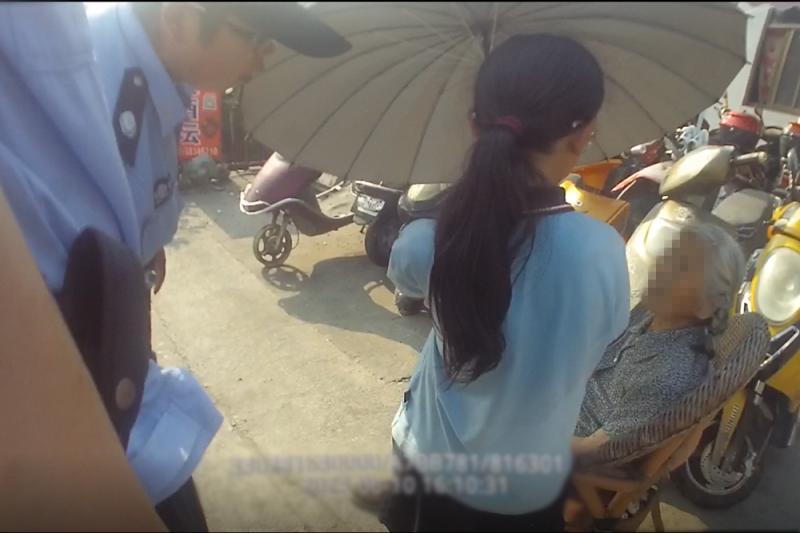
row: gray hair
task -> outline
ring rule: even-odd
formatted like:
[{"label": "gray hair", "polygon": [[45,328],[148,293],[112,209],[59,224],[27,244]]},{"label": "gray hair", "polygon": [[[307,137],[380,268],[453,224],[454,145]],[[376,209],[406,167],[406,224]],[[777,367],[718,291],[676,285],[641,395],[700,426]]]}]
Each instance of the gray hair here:
[{"label": "gray hair", "polygon": [[734,237],[725,229],[717,224],[707,223],[701,223],[688,227],[685,231],[694,237],[702,250],[705,280],[703,284],[705,300],[713,306],[713,312],[710,330],[711,335],[716,335],[724,331],[739,288],[744,279],[746,260],[740,246]]}]

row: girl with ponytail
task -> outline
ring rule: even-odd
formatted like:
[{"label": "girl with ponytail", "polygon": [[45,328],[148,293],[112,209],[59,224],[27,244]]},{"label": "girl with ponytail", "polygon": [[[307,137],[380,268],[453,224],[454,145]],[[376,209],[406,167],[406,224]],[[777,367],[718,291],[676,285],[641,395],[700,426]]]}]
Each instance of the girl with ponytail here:
[{"label": "girl with ponytail", "polygon": [[571,210],[558,183],[568,175],[591,139],[604,94],[603,74],[595,58],[577,42],[566,37],[538,34],[514,36],[495,49],[484,62],[476,78],[471,125],[475,138],[463,176],[449,191],[437,221],[419,220],[407,226],[393,248],[388,276],[405,295],[427,298],[435,324],[391,429],[396,453],[404,465],[382,519],[390,530],[562,530],[562,494],[571,466],[570,443],[587,381],[608,344],[625,330],[629,314],[628,278],[623,241],[611,227]]}]

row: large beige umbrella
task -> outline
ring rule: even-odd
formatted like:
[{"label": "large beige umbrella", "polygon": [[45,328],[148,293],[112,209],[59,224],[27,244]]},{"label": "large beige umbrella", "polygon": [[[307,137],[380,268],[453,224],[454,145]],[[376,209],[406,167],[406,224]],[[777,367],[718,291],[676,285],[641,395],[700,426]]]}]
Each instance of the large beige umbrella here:
[{"label": "large beige umbrella", "polygon": [[585,45],[601,63],[605,76],[606,98],[600,114],[597,135],[582,162],[596,161],[618,153],[635,144],[654,139],[685,122],[715,102],[745,63],[746,16],[732,3],[319,3],[310,8],[353,43],[350,52],[332,59],[313,59],[282,49],[269,59],[265,72],[245,87],[243,102],[246,129],[258,140],[296,163],[352,179],[371,179],[394,185],[451,181],[459,177],[471,139],[467,122],[475,74],[488,50],[515,34],[545,32],[568,35]]}]

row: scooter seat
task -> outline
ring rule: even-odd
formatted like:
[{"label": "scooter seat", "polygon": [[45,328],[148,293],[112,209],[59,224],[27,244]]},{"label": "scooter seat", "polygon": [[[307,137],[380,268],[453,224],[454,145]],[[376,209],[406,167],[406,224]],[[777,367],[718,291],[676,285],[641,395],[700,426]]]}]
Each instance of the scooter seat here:
[{"label": "scooter seat", "polygon": [[291,165],[291,163],[285,160],[276,153],[269,159],[259,171],[244,198],[248,202],[264,202],[272,204],[284,199],[296,197],[323,174],[319,171],[305,167]]},{"label": "scooter seat", "polygon": [[402,223],[419,218],[434,218],[446,194],[446,192],[450,184],[443,183],[441,184],[416,184],[411,186],[405,195],[399,199],[398,209]]},{"label": "scooter seat", "polygon": [[771,220],[774,203],[774,196],[764,191],[752,189],[745,189],[736,192],[722,200],[712,211],[718,217],[735,226],[752,225]]},{"label": "scooter seat", "polygon": [[280,210],[286,212],[292,220],[300,233],[311,237],[324,234],[352,223],[354,217],[353,213],[336,216],[329,216],[322,212],[318,206],[312,205],[305,201],[297,198],[291,198],[278,202],[271,207],[271,210]]},{"label": "scooter seat", "polygon": [[712,212],[718,217],[736,228],[736,237],[746,257],[750,256],[753,251],[764,246],[767,240],[767,228],[772,216],[773,210],[776,206],[776,199],[769,193],[753,189],[746,189],[736,192],[722,200]]}]

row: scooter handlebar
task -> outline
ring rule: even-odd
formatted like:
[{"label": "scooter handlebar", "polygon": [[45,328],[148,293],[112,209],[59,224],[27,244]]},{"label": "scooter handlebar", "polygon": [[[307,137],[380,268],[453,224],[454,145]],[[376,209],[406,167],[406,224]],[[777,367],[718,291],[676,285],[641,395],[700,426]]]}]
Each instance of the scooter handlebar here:
[{"label": "scooter handlebar", "polygon": [[795,356],[800,347],[800,323],[796,323],[773,337],[770,343],[768,358],[761,365],[757,373],[757,378],[761,381],[765,382],[781,369],[787,362]]},{"label": "scooter handlebar", "polygon": [[731,165],[735,168],[746,166],[753,164],[765,164],[768,160],[768,154],[764,152],[754,152],[735,157],[732,161]]}]

